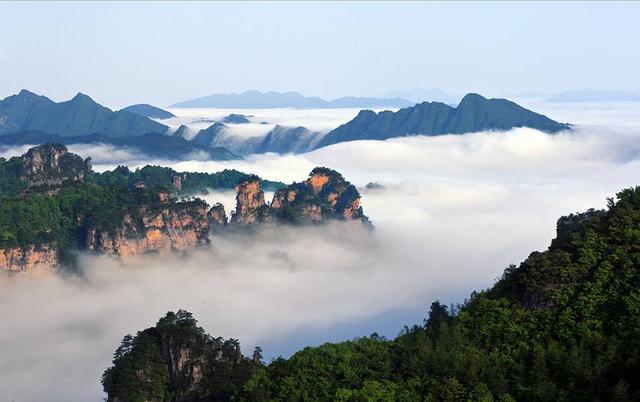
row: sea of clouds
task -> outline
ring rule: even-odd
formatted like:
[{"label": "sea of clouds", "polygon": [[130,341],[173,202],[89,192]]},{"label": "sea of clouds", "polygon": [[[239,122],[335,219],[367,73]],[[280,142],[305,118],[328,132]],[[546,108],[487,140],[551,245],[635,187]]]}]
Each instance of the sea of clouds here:
[{"label": "sea of clouds", "polygon": [[[339,144],[302,155],[262,154],[231,162],[153,160],[127,149],[91,145],[71,146],[72,151],[93,157],[95,169],[106,170],[123,163],[133,167],[154,163],[180,170],[212,172],[232,168],[287,182],[304,180],[315,165],[335,168],[361,189],[363,208],[376,227],[373,233],[343,222],[321,227],[267,229],[252,235],[212,236],[212,249],[172,258],[141,257],[124,262],[105,257],[82,257],[82,275],[69,277],[55,276],[16,278],[0,283],[0,343],[0,393],[4,400],[35,401],[47,400],[97,401],[103,398],[99,378],[123,335],[151,326],[168,310],[189,309],[211,335],[238,338],[247,354],[254,345],[262,345],[268,357],[286,354],[306,345],[370,334],[374,331],[393,337],[406,324],[420,323],[431,301],[460,302],[473,290],[489,287],[508,264],[521,262],[531,251],[545,249],[554,235],[556,219],[563,214],[606,206],[606,198],[623,188],[640,184],[640,106],[629,104],[548,106],[529,105],[557,120],[577,124],[573,132],[550,135],[529,129],[434,137],[410,137],[383,141],[358,141]],[[229,211],[233,206],[233,192],[207,193],[207,202],[222,201]],[[4,148],[0,156],[19,155],[25,148]],[[382,189],[364,189],[369,181],[383,185]],[[298,121],[303,125],[316,118],[313,111],[303,111],[312,118]],[[273,122],[282,110],[260,112],[270,115]],[[321,109],[317,114],[324,116],[333,112]]]}]

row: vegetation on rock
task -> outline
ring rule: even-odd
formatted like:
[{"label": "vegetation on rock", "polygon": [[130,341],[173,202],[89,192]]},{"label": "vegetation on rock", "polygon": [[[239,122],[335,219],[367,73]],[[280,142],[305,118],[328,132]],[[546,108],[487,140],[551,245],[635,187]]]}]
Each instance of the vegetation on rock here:
[{"label": "vegetation on rock", "polygon": [[[622,190],[606,209],[567,216],[558,220],[557,235],[546,252],[534,252],[518,266],[509,266],[494,286],[486,291],[475,292],[461,305],[448,307],[434,301],[423,324],[404,328],[396,339],[389,340],[375,334],[345,342],[305,348],[287,359],[279,358],[264,366],[253,366],[254,374],[250,377],[228,377],[217,385],[221,389],[234,389],[224,400],[269,401],[612,401],[640,401],[640,227],[640,187]],[[158,384],[160,394],[167,395],[170,389]],[[148,393],[145,400],[191,400],[187,399],[155,399]],[[166,368],[149,363],[148,370]],[[119,393],[122,401],[136,400]],[[108,373],[105,390],[111,392]],[[203,396],[201,401],[220,400]],[[127,381],[134,381],[137,377],[130,374]],[[131,355],[135,365],[143,364]]]}]

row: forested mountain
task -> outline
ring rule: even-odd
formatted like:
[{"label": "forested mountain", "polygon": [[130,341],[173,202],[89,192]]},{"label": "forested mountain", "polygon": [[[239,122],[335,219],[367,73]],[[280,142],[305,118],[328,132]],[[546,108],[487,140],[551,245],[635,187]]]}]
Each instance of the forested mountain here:
[{"label": "forested mountain", "polygon": [[203,330],[189,312],[181,310],[177,312],[169,312],[157,322],[155,326],[139,332],[134,336],[126,335],[114,355],[113,362],[114,366],[105,371],[102,380],[104,388],[109,396],[108,401],[228,401],[236,394],[241,391],[242,387],[261,365],[261,351],[257,347],[250,359],[242,355],[238,340],[232,339],[214,338]]},{"label": "forested mountain", "polygon": [[551,133],[569,129],[569,125],[556,122],[542,115],[533,112],[505,99],[487,99],[477,94],[467,94],[455,108],[440,102],[424,102],[411,107],[401,109],[396,112],[388,111],[376,112],[369,110],[363,110],[352,120],[331,131],[319,141],[317,146],[320,147],[346,141],[361,140],[380,140],[411,135],[426,135],[461,134],[489,130],[507,130],[517,127],[528,127]]},{"label": "forested mountain", "polygon": [[188,141],[180,135],[169,135],[153,133],[130,137],[112,137],[102,134],[96,134],[72,136],[61,136],[54,134],[49,134],[38,131],[22,131],[0,136],[0,145],[23,145],[53,143],[59,143],[67,145],[84,144],[108,144],[136,149],[143,155],[179,160],[188,159],[230,160],[243,159],[239,156],[223,147],[201,145],[196,142]]},{"label": "forested mountain", "polygon": [[[24,155],[7,160],[0,157],[0,275],[30,272],[40,269],[51,270],[72,266],[78,252],[121,257],[144,254],[188,253],[197,247],[210,245],[209,234],[211,230],[259,228],[263,225],[322,224],[335,220],[360,222],[370,228],[371,224],[360,206],[360,193],[336,171],[320,167],[313,169],[307,181],[286,185],[233,170],[224,170],[217,173],[177,172],[172,169],[158,166],[147,166],[133,171],[124,166],[101,173],[93,171],[90,157],[84,160],[61,144],[45,144],[31,149]],[[229,221],[222,204],[217,203],[212,206],[194,196],[210,189],[234,189],[236,193],[236,207]],[[266,204],[263,188],[276,191],[272,203]]]},{"label": "forested mountain", "polygon": [[0,102],[0,135],[27,130],[33,130],[61,136],[77,136],[95,134],[101,134],[113,137],[128,137],[141,135],[149,133],[164,133],[168,130],[166,126],[140,115],[126,111],[115,112],[97,103],[87,95],[79,93],[69,101],[57,103],[44,96],[40,96],[23,89],[19,94],[7,97]]},{"label": "forested mountain", "polygon": [[[610,199],[607,210],[593,210],[560,218],[557,225],[557,236],[546,251],[533,253],[518,266],[509,266],[491,289],[472,294],[462,305],[447,307],[437,302],[432,303],[424,324],[404,328],[397,338],[390,340],[374,335],[339,343],[305,348],[287,359],[278,358],[266,365],[250,368],[255,372],[245,383],[238,384],[247,377],[232,375],[222,378],[232,371],[212,368],[220,380],[214,388],[196,387],[208,391],[175,398],[194,380],[187,380],[182,387],[169,386],[170,369],[161,357],[150,359],[140,352],[147,341],[142,331],[135,339],[126,338],[116,353],[113,367],[104,372],[103,383],[110,400],[207,401],[234,400],[257,401],[607,401],[638,401],[640,395],[640,186],[619,192],[616,200]],[[111,390],[132,385],[141,392],[134,397]],[[158,381],[149,376],[138,376],[135,369],[125,370],[121,367],[138,367],[157,374]],[[234,390],[221,398],[216,390]]]},{"label": "forested mountain", "polygon": [[603,90],[584,89],[580,90],[569,91],[554,95],[547,99],[548,102],[564,103],[567,102],[640,102],[640,94],[629,91],[611,91]]},{"label": "forested mountain", "polygon": [[228,126],[223,123],[217,122],[206,128],[201,130],[192,138],[191,142],[202,147],[216,147],[230,150],[230,151],[239,155],[247,155],[257,153],[273,152],[282,154],[287,153],[302,153],[312,150],[317,142],[322,138],[322,134],[318,132],[314,132],[301,126],[295,127],[291,127],[276,125],[266,135],[260,136],[246,137],[235,136],[227,132]]}]

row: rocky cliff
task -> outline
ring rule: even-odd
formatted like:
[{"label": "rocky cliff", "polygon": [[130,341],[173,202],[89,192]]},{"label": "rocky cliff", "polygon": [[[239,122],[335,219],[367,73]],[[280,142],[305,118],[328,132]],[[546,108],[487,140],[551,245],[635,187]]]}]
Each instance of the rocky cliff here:
[{"label": "rocky cliff", "polygon": [[357,221],[368,224],[369,222],[360,205],[360,195],[355,186],[346,181],[341,174],[333,170],[322,167],[316,167],[310,174],[308,179],[301,183],[295,183],[276,192],[271,205],[271,214],[281,222],[302,223],[317,223],[332,220]]},{"label": "rocky cliff", "polygon": [[264,223],[270,221],[269,208],[265,202],[264,193],[260,185],[260,179],[256,176],[248,176],[240,181],[236,189],[236,208],[231,218],[231,223],[237,226],[245,227],[257,223]]},{"label": "rocky cliff", "polygon": [[264,200],[264,194],[257,180],[250,179],[238,186],[238,193],[236,210],[232,217],[231,223],[236,225],[245,227],[257,223],[305,224],[326,222],[331,220],[356,221],[370,225],[368,218],[364,215],[360,202],[360,195],[355,186],[348,182],[336,171],[322,167],[316,167],[310,174],[306,181],[299,183],[294,183],[275,192],[272,202],[268,206]]},{"label": "rocky cliff", "polygon": [[0,270],[11,273],[53,268],[73,261],[75,251],[124,257],[147,254],[185,253],[197,247],[210,244],[210,231],[224,231],[228,227],[242,228],[265,224],[317,224],[332,220],[353,221],[370,224],[362,210],[358,191],[338,173],[328,168],[315,168],[306,181],[285,186],[276,192],[270,205],[266,203],[259,176],[241,174],[237,186],[236,207],[229,222],[223,205],[218,203],[210,207],[200,199],[176,199],[176,193],[192,180],[206,180],[194,173],[181,173],[157,167],[148,172],[143,169],[133,175],[125,166],[101,175],[91,171],[91,162],[69,152],[63,145],[47,144],[30,149],[24,156],[0,161],[0,170],[8,172],[4,187],[0,188]]},{"label": "rocky cliff", "polygon": [[68,152],[67,148],[63,145],[59,144],[46,144],[29,149],[27,153],[22,157],[22,173],[21,178],[26,184],[26,192],[38,188],[44,188],[53,191],[57,191],[64,181],[82,182],[92,168],[90,157],[84,160],[77,155]]},{"label": "rocky cliff", "polygon": [[212,206],[207,215],[210,226],[214,230],[225,227],[228,223],[227,218],[223,204],[217,203]]},{"label": "rocky cliff", "polygon": [[8,274],[12,274],[24,272],[28,272],[49,271],[59,264],[58,249],[53,245],[42,245],[44,246],[13,247],[4,249],[0,249],[0,271]]},{"label": "rocky cliff", "polygon": [[84,246],[87,250],[100,254],[115,255],[124,257],[133,255],[150,254],[157,254],[184,253],[198,246],[209,244],[209,234],[208,209],[206,203],[199,201],[173,203],[170,199],[160,196],[163,204],[160,208],[150,208],[142,205],[136,212],[125,215],[122,225],[114,230],[102,230],[98,228],[91,228],[87,230]]}]

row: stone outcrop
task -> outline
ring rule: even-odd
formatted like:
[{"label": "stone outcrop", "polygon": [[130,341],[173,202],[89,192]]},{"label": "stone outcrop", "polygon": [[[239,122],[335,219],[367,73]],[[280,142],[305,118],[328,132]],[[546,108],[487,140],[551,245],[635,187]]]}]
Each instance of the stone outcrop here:
[{"label": "stone outcrop", "polygon": [[10,273],[31,272],[42,270],[50,270],[58,264],[59,260],[57,247],[50,245],[43,245],[41,246],[31,246],[26,248],[14,247],[4,249],[0,249],[0,272]]},{"label": "stone outcrop", "polygon": [[92,168],[90,157],[84,160],[76,154],[69,153],[66,147],[60,144],[47,144],[29,149],[27,153],[22,156],[23,172],[22,179],[26,184],[27,191],[34,188],[42,187],[51,188],[54,192],[58,190],[58,187],[66,181],[73,181],[82,182]]},{"label": "stone outcrop", "polygon": [[[259,176],[243,176],[236,187],[236,207],[229,221],[222,203],[217,203],[210,207],[200,199],[177,200],[167,189],[151,180],[149,186],[142,179],[132,184],[111,179],[102,184],[96,183],[89,159],[84,160],[58,144],[47,144],[30,149],[25,155],[6,162],[12,170],[7,193],[2,194],[16,211],[32,199],[30,193],[51,195],[50,209],[34,209],[37,213],[50,214],[65,220],[65,225],[51,224],[28,236],[22,234],[25,230],[24,218],[17,225],[15,220],[6,219],[0,251],[0,272],[25,272],[42,268],[51,270],[63,262],[68,263],[74,260],[73,251],[79,251],[123,257],[147,254],[185,253],[190,250],[210,243],[209,234],[211,230],[220,231],[229,226],[241,228],[267,224],[314,224],[337,220],[370,223],[360,207],[360,196],[356,188],[335,171],[327,168],[315,168],[306,181],[289,185],[276,192],[271,203],[267,205]],[[172,173],[171,185],[179,191],[184,185],[185,173]],[[123,174],[128,172],[127,167],[118,167]]]},{"label": "stone outcrop", "polygon": [[356,188],[348,182],[337,172],[328,168],[318,167],[311,172],[308,179],[301,183],[295,183],[277,191],[270,206],[270,213],[273,218],[286,223],[319,223],[331,220],[358,221],[369,224],[368,218],[364,214],[360,204],[360,195]]},{"label": "stone outcrop", "polygon": [[245,227],[255,224],[276,223],[292,224],[321,223],[333,220],[358,221],[370,226],[368,218],[364,215],[360,202],[360,195],[355,186],[346,181],[338,172],[324,167],[317,167],[310,174],[306,181],[299,183],[294,183],[275,192],[271,205],[266,204],[264,200],[264,194],[256,177],[248,178],[237,186],[236,209],[230,222],[236,226]]},{"label": "stone outcrop", "polygon": [[218,229],[216,228],[224,227],[228,224],[227,217],[225,211],[224,205],[220,203],[217,203],[212,206],[207,215],[210,227],[213,229]]},{"label": "stone outcrop", "polygon": [[244,227],[257,223],[269,222],[269,207],[265,204],[264,193],[260,185],[260,179],[256,176],[248,176],[240,181],[236,188],[236,208],[231,218],[231,223],[237,226]]},{"label": "stone outcrop", "polygon": [[135,216],[129,215],[125,216],[124,223],[121,227],[110,231],[93,228],[87,230],[85,244],[86,249],[99,254],[116,255],[122,257],[145,254],[159,254],[184,253],[196,247],[208,244],[209,240],[208,234],[210,228],[207,217],[208,211],[206,203],[197,201],[181,203],[172,203],[167,201],[165,206],[158,210],[141,208]]}]

